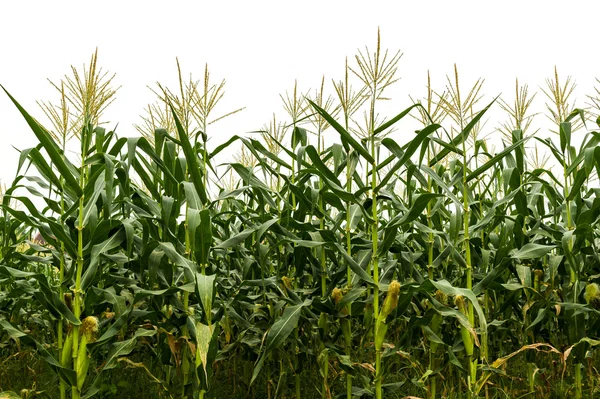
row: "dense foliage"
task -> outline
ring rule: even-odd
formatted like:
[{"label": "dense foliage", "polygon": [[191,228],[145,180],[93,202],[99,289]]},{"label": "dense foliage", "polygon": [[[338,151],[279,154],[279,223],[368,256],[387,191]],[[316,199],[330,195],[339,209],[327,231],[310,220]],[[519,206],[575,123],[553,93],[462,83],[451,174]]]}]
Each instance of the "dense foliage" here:
[{"label": "dense foliage", "polygon": [[[54,85],[62,96],[59,105],[41,104],[53,127],[45,128],[7,93],[40,142],[36,147],[22,150],[16,179],[4,192],[0,220],[0,366],[25,347],[32,348],[58,376],[55,396],[77,398],[112,395],[102,378],[116,368],[132,368],[156,387],[156,396],[201,398],[215,391],[215,374],[229,368],[234,387],[250,396],[257,388],[270,398],[351,397],[527,397],[592,397],[598,388],[595,354],[600,326],[599,192],[594,180],[600,167],[600,133],[592,131],[594,98],[590,110],[573,108],[568,101],[572,83],[559,84],[558,74],[548,81],[549,114],[555,131],[529,133],[531,96],[518,82],[515,101],[496,100],[480,106],[481,81],[462,93],[456,68],[444,93],[434,92],[428,83],[427,97],[381,123],[377,117],[377,106],[395,80],[399,56],[380,51],[379,40],[375,52],[359,53],[356,68],[346,67],[345,79],[334,83],[335,97],[323,96],[324,84],[315,95],[302,95],[296,90],[282,97],[291,122],[287,125],[270,124],[259,135],[235,136],[215,149],[207,146],[214,110],[222,96],[224,83],[212,84],[207,68],[202,81],[182,81],[176,92],[159,85],[157,103],[149,107],[138,137],[122,138],[100,126],[100,117],[115,95],[110,78],[96,66],[96,54],[88,68]],[[489,107],[502,107],[512,118],[502,129],[501,149],[494,152],[478,135]],[[218,156],[241,144],[236,161],[217,163]],[[423,125],[417,132],[403,131],[402,122],[414,116]],[[537,150],[544,147],[556,166],[544,167]],[[324,131],[339,137],[334,144],[325,146]],[[353,90],[348,80],[358,76],[361,89]],[[67,147],[78,144],[78,156],[71,157]],[[354,121],[364,111],[364,124]]]}]

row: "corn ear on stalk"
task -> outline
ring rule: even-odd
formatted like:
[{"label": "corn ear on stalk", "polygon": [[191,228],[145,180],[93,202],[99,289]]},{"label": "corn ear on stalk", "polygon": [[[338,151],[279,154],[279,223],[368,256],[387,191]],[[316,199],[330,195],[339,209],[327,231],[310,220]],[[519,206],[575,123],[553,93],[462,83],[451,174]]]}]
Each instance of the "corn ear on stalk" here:
[{"label": "corn ear on stalk", "polygon": [[86,378],[90,360],[87,354],[87,344],[94,341],[98,328],[98,319],[93,316],[88,316],[83,320],[81,328],[81,336],[78,349],[78,354],[75,368],[77,376],[77,388],[81,391]]},{"label": "corn ear on stalk", "polygon": [[72,358],[72,345],[73,339],[72,330],[70,330],[67,335],[62,349],[60,364],[64,367],[68,367],[70,363],[70,359]]},{"label": "corn ear on stalk", "polygon": [[[472,356],[474,351],[474,345],[473,338],[470,333],[468,329],[461,325],[461,334],[463,342],[467,356]],[[463,315],[468,316],[468,313],[465,298],[461,295],[457,295],[454,300],[455,304],[458,308],[458,309]]]},{"label": "corn ear on stalk", "polygon": [[589,305],[596,309],[600,309],[600,287],[597,283],[592,283],[587,285],[585,291],[584,298]]},{"label": "corn ear on stalk", "polygon": [[395,280],[390,283],[388,291],[379,315],[380,319],[385,322],[385,320],[389,314],[397,308],[399,295],[401,284]]},{"label": "corn ear on stalk", "polygon": [[[350,347],[352,339],[350,320],[348,317],[340,318],[340,324],[346,345]],[[336,306],[339,306],[339,304],[343,298],[344,295],[342,290],[337,287],[333,289],[331,297]],[[345,317],[349,314],[347,306],[339,310]]]},{"label": "corn ear on stalk", "polygon": [[390,283],[388,291],[380,312],[376,321],[375,330],[375,347],[377,351],[380,351],[382,347],[388,327],[386,323],[386,318],[397,308],[400,289],[400,283],[395,280]]}]

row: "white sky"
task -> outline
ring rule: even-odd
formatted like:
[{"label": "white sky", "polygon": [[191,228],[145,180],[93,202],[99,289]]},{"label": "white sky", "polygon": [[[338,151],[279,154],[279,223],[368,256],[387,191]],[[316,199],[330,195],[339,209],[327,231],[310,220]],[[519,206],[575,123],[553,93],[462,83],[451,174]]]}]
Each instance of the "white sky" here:
[{"label": "white sky", "polygon": [[[431,70],[433,87],[443,91],[446,75],[452,72],[453,63],[458,63],[462,82],[469,86],[479,77],[486,78],[483,90],[487,100],[501,93],[513,99],[515,77],[536,91],[557,65],[561,76],[573,75],[577,83],[577,105],[584,106],[585,94],[591,93],[595,77],[600,77],[598,46],[598,19],[600,15],[600,2],[564,1],[423,1],[419,2],[333,1],[289,1],[160,1],[8,1],[0,3],[0,81],[35,117],[44,120],[35,100],[57,100],[56,93],[45,78],[58,81],[73,64],[79,68],[88,61],[95,48],[99,47],[99,62],[104,69],[116,73],[115,83],[122,86],[105,118],[119,125],[118,136],[137,135],[132,125],[139,122],[143,107],[154,99],[147,86],[159,81],[171,86],[176,80],[175,56],[179,57],[184,72],[200,79],[206,61],[214,79],[227,79],[226,95],[216,114],[245,106],[244,111],[210,128],[212,148],[234,134],[240,134],[260,128],[276,113],[281,121],[286,118],[278,95],[292,89],[295,78],[301,91],[317,87],[324,73],[327,83],[342,78],[345,57],[353,58],[358,48],[374,48],[378,25],[381,29],[383,47],[404,52],[399,67],[400,82],[387,93],[394,99],[386,116],[391,117],[410,105],[409,96],[424,96],[427,70]],[[15,175],[18,153],[13,147],[23,149],[36,145],[35,138],[16,109],[4,94],[0,92],[0,181],[9,184]],[[400,126],[395,138],[405,142],[414,130]],[[545,99],[540,92],[535,101],[535,110],[542,111]],[[497,125],[498,119],[492,117],[485,129],[490,133]]]}]

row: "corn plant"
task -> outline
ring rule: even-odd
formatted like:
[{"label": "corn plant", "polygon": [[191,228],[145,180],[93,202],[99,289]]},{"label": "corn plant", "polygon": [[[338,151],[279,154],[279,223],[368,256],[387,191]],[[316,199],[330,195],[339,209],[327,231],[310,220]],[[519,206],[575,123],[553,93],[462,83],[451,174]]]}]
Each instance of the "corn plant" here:
[{"label": "corn plant", "polygon": [[[319,80],[316,91],[294,89],[282,95],[285,117],[274,115],[264,128],[217,142],[218,121],[239,111],[219,113],[226,81],[213,81],[206,65],[200,80],[184,79],[177,61],[178,87],[153,86],[153,99],[135,129],[142,135],[123,137],[105,127],[104,112],[115,97],[114,76],[101,71],[95,52],[89,64],[53,84],[59,101],[39,102],[49,128],[29,113],[4,89],[39,141],[35,147],[21,150],[17,175],[3,193],[0,220],[0,355],[16,343],[31,346],[57,376],[56,398],[110,396],[103,383],[121,368],[133,368],[153,385],[158,398],[211,398],[228,388],[231,397],[303,398],[364,397],[488,398],[526,395],[592,397],[598,392],[596,348],[600,343],[600,261],[597,255],[600,208],[597,185],[600,160],[596,94],[588,95],[589,109],[576,108],[573,79],[562,80],[556,70],[543,89],[549,128],[534,113],[537,96],[517,80],[513,98],[483,97],[483,78],[466,87],[455,65],[443,90],[436,91],[428,72],[426,91],[385,119],[379,112],[401,74],[401,53],[385,51],[378,32],[376,44],[345,63],[341,80]],[[493,107],[507,114],[489,135],[489,111]],[[237,149],[232,161],[222,159]]]}]

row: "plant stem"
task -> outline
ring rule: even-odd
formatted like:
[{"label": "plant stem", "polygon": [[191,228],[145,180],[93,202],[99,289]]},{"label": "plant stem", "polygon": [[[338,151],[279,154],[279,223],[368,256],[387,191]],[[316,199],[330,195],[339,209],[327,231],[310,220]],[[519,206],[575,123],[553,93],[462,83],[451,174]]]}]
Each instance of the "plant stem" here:
[{"label": "plant stem", "polygon": [[[466,287],[468,290],[472,290],[472,269],[471,254],[469,238],[470,209],[468,199],[467,165],[467,153],[465,140],[462,141],[463,159],[463,210],[465,258],[466,264]],[[472,397],[474,387],[477,381],[477,360],[473,358],[473,353],[467,353],[469,377],[468,379],[468,383],[470,395]],[[471,301],[468,301],[468,312],[467,316],[470,324],[474,327],[475,325],[473,305]],[[461,132],[464,128],[462,121],[461,123]],[[469,334],[468,339],[472,341],[472,338]]]},{"label": "plant stem", "polygon": [[[80,186],[82,193],[79,199],[79,214],[77,230],[78,236],[78,249],[77,262],[76,279],[74,295],[74,315],[77,320],[81,319],[83,293],[81,289],[81,282],[83,270],[83,240],[84,218],[84,196],[83,191],[85,187],[86,180],[86,170],[85,159],[87,152],[88,145],[91,133],[91,125],[86,117],[84,127],[82,131],[81,143],[82,147],[81,155],[80,176]],[[77,363],[78,354],[79,334],[80,326],[76,324],[73,328],[73,345],[72,356],[74,367]],[[80,396],[80,392],[77,386],[72,386],[72,399],[78,399]],[[76,369],[77,381],[81,378],[79,374],[79,370]]]},{"label": "plant stem", "polygon": [[[373,220],[372,235],[372,255],[373,279],[375,283],[373,290],[373,312],[375,324],[377,324],[377,320],[379,315],[379,270],[378,247],[378,221],[377,194],[376,190],[377,184],[376,164],[375,160],[376,156],[376,151],[374,130],[375,116],[375,105],[377,89],[376,83],[374,83],[373,94],[371,99],[370,116],[371,153],[373,160],[371,165],[372,173],[371,185],[372,195],[372,216]],[[375,381],[375,394],[376,399],[382,399],[382,381],[383,375],[381,361],[381,348],[376,348],[375,367],[376,372]],[[378,333],[375,330],[375,335]]]}]

